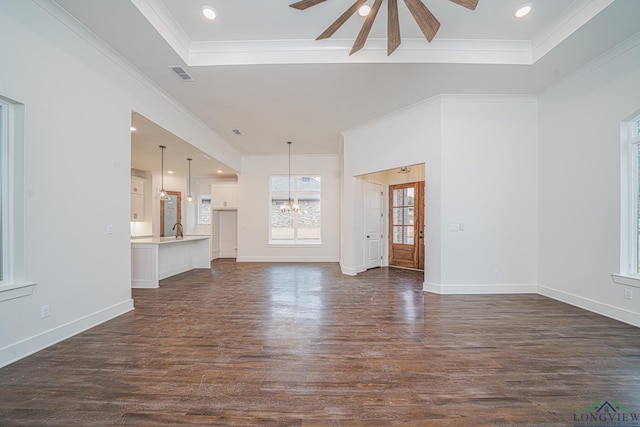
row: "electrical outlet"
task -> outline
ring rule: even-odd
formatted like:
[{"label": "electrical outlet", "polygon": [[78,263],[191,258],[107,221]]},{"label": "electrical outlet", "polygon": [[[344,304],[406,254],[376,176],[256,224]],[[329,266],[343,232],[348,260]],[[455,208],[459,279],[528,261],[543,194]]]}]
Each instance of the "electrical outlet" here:
[{"label": "electrical outlet", "polygon": [[624,291],[624,295],[626,299],[633,299],[633,293],[632,289],[625,288]]},{"label": "electrical outlet", "polygon": [[45,305],[41,307],[41,318],[45,318],[50,316],[50,307],[49,305]]}]

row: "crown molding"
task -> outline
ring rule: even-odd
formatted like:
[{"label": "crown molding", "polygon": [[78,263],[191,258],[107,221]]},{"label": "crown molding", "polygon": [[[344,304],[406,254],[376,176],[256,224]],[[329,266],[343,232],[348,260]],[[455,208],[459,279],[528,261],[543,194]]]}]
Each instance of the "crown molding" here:
[{"label": "crown molding", "polygon": [[402,43],[392,56],[387,56],[387,39],[368,39],[366,45],[360,52],[349,56],[353,41],[349,39],[303,40],[226,41],[216,42],[192,42],[187,61],[189,66],[280,64],[321,63],[439,63],[527,65],[532,63],[531,43],[527,41],[438,39],[429,43],[423,39],[403,39]]},{"label": "crown molding", "polygon": [[330,63],[429,63],[531,65],[542,58],[615,0],[583,0],[575,2],[531,40],[492,40],[436,39],[429,43],[422,39],[403,39],[401,45],[391,56],[387,56],[387,39],[368,39],[364,48],[354,55],[349,55],[353,39],[302,40],[298,39],[284,40],[198,41],[192,41],[159,0],[130,0],[135,6],[188,66],[198,66]]},{"label": "crown molding", "polygon": [[531,40],[532,48],[532,57],[534,63],[543,57],[603,10],[615,1],[613,0],[591,0],[575,2]]},{"label": "crown molding", "polygon": [[242,154],[229,142],[215,131],[211,127],[176,100],[159,86],[145,75],[81,23],[71,15],[53,0],[32,0],[35,3],[65,27],[111,62],[124,73],[134,80],[151,93],[166,103],[178,113],[199,127],[221,143],[225,152],[230,156],[238,159],[235,166],[227,165],[236,170]]},{"label": "crown molding", "polygon": [[157,0],[130,0],[132,3],[158,32],[185,63],[187,63],[192,42],[187,35],[173,18],[171,14],[161,2]]},{"label": "crown molding", "polygon": [[538,98],[542,101],[551,96],[565,87],[579,80],[612,61],[625,54],[631,50],[637,48],[640,44],[640,33],[636,33],[635,35],[609,50],[557,82],[553,85],[540,92]]}]

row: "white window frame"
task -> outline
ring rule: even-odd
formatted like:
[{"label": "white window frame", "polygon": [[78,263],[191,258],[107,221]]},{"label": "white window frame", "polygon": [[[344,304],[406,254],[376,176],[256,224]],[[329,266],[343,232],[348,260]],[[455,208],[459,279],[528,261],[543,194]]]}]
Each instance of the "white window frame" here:
[{"label": "white window frame", "polygon": [[[322,176],[319,174],[300,174],[296,175],[291,175],[292,182],[291,193],[292,204],[298,204],[298,199],[299,195],[308,194],[315,194],[319,195],[321,216],[320,219],[320,238],[316,240],[308,240],[298,238],[298,213],[292,212],[294,216],[293,220],[294,236],[293,240],[272,239],[272,233],[273,229],[272,224],[273,194],[288,194],[288,190],[284,191],[273,191],[272,179],[283,177],[287,179],[288,175],[274,175],[270,176],[269,181],[269,245],[280,246],[292,245],[297,247],[306,245],[316,247],[322,244]],[[298,178],[305,177],[320,177],[320,191],[297,190],[297,186]]]},{"label": "white window frame", "polygon": [[11,123],[10,116],[11,110],[10,105],[0,99],[0,235],[0,286],[5,285],[11,282],[11,255],[13,252],[11,249],[11,212],[9,208],[11,204],[10,198],[11,178],[11,162],[10,139]]},{"label": "white window frame", "polygon": [[620,133],[621,137],[621,202],[620,265],[620,273],[612,275],[614,282],[625,285],[640,287],[640,267],[638,259],[640,255],[639,240],[638,234],[640,230],[638,216],[640,212],[640,199],[638,195],[640,188],[640,164],[639,160],[640,138],[640,114],[632,119],[621,123]]},{"label": "white window frame", "polygon": [[638,235],[639,227],[638,225],[639,201],[638,197],[639,191],[638,179],[640,178],[638,156],[638,150],[640,147],[640,136],[637,128],[640,116],[630,122],[628,127],[629,139],[628,145],[629,153],[629,200],[630,214],[628,219],[629,225],[629,240],[628,273],[632,276],[639,276],[638,267]]},{"label": "white window frame", "polygon": [[[209,194],[200,194],[197,199],[198,201],[197,222],[200,225],[210,225],[212,224],[212,220],[211,215],[213,214],[213,210],[211,207],[211,202],[212,196]],[[210,207],[210,213],[209,222],[207,223],[202,221],[202,214],[203,198],[208,198]]]},{"label": "white window frame", "polygon": [[24,106],[4,98],[0,97],[0,196],[1,200],[0,213],[2,217],[2,234],[1,238],[2,252],[0,259],[2,263],[3,273],[0,283],[0,302],[31,295],[36,283],[26,280],[25,263],[25,246],[24,157]]}]

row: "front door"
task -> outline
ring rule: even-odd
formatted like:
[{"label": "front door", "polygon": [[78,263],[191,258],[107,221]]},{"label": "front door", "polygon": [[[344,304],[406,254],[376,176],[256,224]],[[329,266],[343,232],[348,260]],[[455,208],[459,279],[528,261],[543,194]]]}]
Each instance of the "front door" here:
[{"label": "front door", "polygon": [[365,267],[368,269],[379,267],[381,266],[382,252],[382,245],[384,244],[382,228],[383,226],[382,220],[383,198],[382,184],[366,182],[366,186],[365,226],[365,249],[366,263]]},{"label": "front door", "polygon": [[389,189],[389,265],[424,270],[424,181],[411,183],[391,185]]}]

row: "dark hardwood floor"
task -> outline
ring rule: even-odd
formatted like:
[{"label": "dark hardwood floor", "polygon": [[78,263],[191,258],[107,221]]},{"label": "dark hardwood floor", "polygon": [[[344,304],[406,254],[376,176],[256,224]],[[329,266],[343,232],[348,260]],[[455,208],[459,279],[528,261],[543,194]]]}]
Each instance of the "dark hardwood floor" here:
[{"label": "dark hardwood floor", "polygon": [[162,281],[160,289],[134,290],[135,310],[0,370],[0,425],[71,426],[140,425],[251,425],[268,426],[433,425],[437,426],[524,425],[574,425],[574,414],[587,410],[594,402],[614,401],[640,413],[640,329],[536,295],[445,296],[423,293],[421,272],[384,268],[371,270],[354,277],[342,275],[337,264],[266,264],[214,261],[211,270],[196,270]]}]

